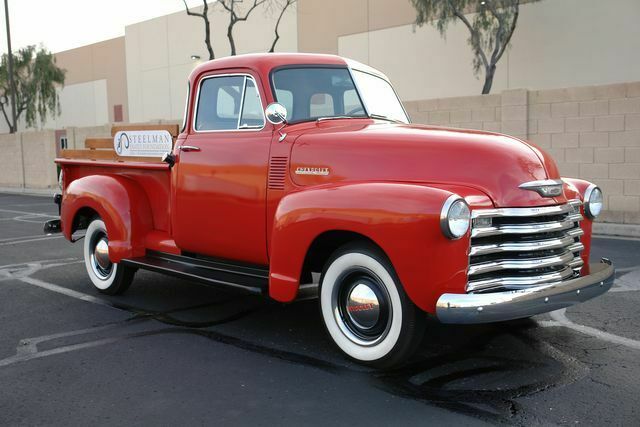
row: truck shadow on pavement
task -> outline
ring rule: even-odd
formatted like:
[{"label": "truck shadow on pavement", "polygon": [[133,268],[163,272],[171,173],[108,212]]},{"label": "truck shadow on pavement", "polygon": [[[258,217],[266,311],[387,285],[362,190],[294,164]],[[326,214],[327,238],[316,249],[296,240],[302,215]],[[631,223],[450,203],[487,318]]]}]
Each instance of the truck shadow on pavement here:
[{"label": "truck shadow on pavement", "polygon": [[[323,329],[315,301],[306,301],[287,306],[249,297],[232,297],[227,300],[216,302],[214,307],[206,304],[171,312],[148,312],[138,309],[126,308],[134,313],[136,318],[149,318],[171,326],[162,330],[150,331],[149,334],[190,334],[291,363],[304,365],[358,381],[363,381],[396,396],[421,401],[493,423],[518,424],[536,422],[514,400],[555,387],[571,383],[588,374],[589,367],[528,333],[538,325],[532,319],[491,325],[465,326],[446,326],[430,320],[420,351],[408,365],[392,371],[376,371],[345,360],[331,344]],[[228,333],[223,327],[235,322],[245,323],[252,328],[251,336],[245,337],[234,331]],[[284,329],[291,332],[285,337],[273,334]],[[327,353],[315,353],[316,348],[328,348]],[[220,308],[227,314],[210,316]],[[197,310],[200,314],[194,317],[190,310]],[[302,341],[305,348],[301,351],[297,348]],[[252,339],[257,336],[268,339]]]}]

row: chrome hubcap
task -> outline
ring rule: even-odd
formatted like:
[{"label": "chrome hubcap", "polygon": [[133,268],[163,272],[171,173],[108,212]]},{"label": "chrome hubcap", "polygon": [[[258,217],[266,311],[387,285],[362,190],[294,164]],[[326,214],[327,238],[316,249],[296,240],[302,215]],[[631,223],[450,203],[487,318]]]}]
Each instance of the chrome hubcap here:
[{"label": "chrome hubcap", "polygon": [[97,233],[92,240],[93,240],[91,247],[91,265],[94,272],[98,277],[104,280],[108,279],[112,272],[113,268],[113,263],[109,260],[108,243],[107,236],[103,233]]},{"label": "chrome hubcap", "polygon": [[347,272],[341,276],[333,294],[333,307],[336,322],[346,337],[355,343],[365,346],[374,345],[385,337],[391,325],[391,307],[386,289],[379,278],[370,271],[358,268]]},{"label": "chrome hubcap", "polygon": [[380,317],[380,303],[374,291],[364,283],[357,283],[352,289],[347,298],[346,309],[347,314],[353,323],[360,328],[365,329],[370,329],[376,325]]},{"label": "chrome hubcap", "polygon": [[109,269],[111,265],[111,261],[109,260],[108,251],[108,243],[106,238],[101,238],[97,243],[95,247],[95,251],[94,252],[97,264],[103,269],[105,270]]}]

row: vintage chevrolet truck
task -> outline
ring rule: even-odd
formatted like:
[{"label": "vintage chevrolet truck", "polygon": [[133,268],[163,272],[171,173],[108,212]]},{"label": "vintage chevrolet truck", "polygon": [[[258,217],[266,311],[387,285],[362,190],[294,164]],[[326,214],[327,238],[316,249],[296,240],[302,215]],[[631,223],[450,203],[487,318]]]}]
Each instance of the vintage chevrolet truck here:
[{"label": "vintage chevrolet truck", "polygon": [[[154,126],[114,129],[115,140],[87,140],[88,150],[65,150],[56,161],[62,169],[61,194],[56,197],[62,216],[44,225],[46,232],[61,231],[68,240],[83,238],[86,269],[92,284],[101,292],[115,295],[126,291],[139,268],[267,296],[282,303],[315,293],[328,334],[344,353],[359,362],[385,369],[405,362],[421,341],[428,316],[450,324],[488,323],[524,318],[576,304],[602,294],[612,286],[615,269],[607,259],[589,264],[592,224],[604,205],[601,189],[580,179],[562,178],[551,156],[526,141],[495,133],[413,125],[385,74],[365,65],[336,56],[303,54],[255,54],[213,60],[197,66],[189,77],[183,127]],[[145,157],[144,144],[164,139],[169,148],[164,156]],[[139,149],[123,154],[123,133],[127,150],[136,140]]]}]

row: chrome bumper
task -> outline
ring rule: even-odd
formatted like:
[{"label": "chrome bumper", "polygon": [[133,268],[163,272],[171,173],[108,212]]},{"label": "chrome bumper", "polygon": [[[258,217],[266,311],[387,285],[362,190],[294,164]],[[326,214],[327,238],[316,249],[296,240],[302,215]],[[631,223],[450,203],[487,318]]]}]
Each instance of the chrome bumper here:
[{"label": "chrome bumper", "polygon": [[465,324],[488,323],[523,318],[556,310],[580,303],[600,295],[609,290],[613,284],[615,269],[610,263],[604,261],[590,265],[591,274],[555,284],[545,285],[520,290],[478,294],[444,294],[437,300],[436,313],[437,317],[442,323]]}]

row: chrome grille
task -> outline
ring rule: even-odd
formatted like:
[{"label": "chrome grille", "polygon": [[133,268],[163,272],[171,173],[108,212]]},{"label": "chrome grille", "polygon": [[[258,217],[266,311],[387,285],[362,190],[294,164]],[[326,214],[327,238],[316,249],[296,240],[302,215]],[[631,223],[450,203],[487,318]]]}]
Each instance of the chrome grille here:
[{"label": "chrome grille", "polygon": [[476,293],[520,289],[563,281],[578,276],[583,263],[579,253],[585,248],[580,241],[583,232],[578,223],[584,218],[580,213],[581,200],[573,200],[563,205],[532,208],[510,208],[474,210],[472,214],[471,247],[470,247],[467,292]]}]

